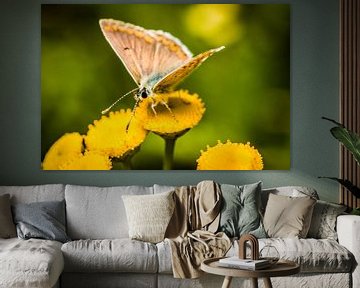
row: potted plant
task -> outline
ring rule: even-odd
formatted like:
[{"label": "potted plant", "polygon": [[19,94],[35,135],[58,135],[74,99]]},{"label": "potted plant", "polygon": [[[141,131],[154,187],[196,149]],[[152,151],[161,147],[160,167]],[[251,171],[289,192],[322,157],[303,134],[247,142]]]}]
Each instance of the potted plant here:
[{"label": "potted plant", "polygon": [[[354,132],[349,130],[342,124],[330,118],[322,117],[324,119],[336,124],[336,126],[330,129],[331,134],[351,152],[358,165],[360,165],[360,137]],[[334,177],[318,177],[321,178],[327,178],[338,182],[353,194],[356,198],[360,198],[360,188],[353,184],[350,180],[346,179],[342,179]],[[360,215],[360,207],[358,207],[353,209],[352,214]]]}]

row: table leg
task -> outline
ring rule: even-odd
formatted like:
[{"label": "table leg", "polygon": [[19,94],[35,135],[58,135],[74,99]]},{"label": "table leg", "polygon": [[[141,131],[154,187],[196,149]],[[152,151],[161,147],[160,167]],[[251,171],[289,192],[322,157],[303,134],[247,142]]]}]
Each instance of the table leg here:
[{"label": "table leg", "polygon": [[252,287],[254,288],[258,288],[258,279],[256,278],[251,278],[252,282]]},{"label": "table leg", "polygon": [[265,288],[273,288],[270,278],[266,277],[267,278],[263,278],[265,286]]},{"label": "table leg", "polygon": [[222,288],[230,288],[231,280],[232,282],[232,277],[230,276],[225,276],[222,286]]}]

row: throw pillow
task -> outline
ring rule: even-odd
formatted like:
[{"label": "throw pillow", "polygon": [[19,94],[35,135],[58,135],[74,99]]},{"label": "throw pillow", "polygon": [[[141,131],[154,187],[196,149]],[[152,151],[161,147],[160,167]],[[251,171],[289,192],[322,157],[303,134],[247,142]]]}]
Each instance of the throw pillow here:
[{"label": "throw pillow", "polygon": [[269,195],[270,194],[274,194],[283,196],[298,197],[303,197],[308,196],[315,199],[319,199],[319,197],[315,189],[311,188],[312,187],[300,186],[281,186],[283,187],[278,187],[263,189],[261,194],[262,202],[262,215],[264,214],[268,199]]},{"label": "throw pillow", "polygon": [[316,200],[308,196],[304,197],[293,197],[270,194],[266,208],[264,218],[264,227],[269,237],[290,238],[297,237],[302,238],[306,238],[309,228],[313,210]]},{"label": "throw pillow", "polygon": [[70,240],[65,231],[65,201],[49,201],[47,202],[37,202],[26,204],[15,204],[13,207],[13,213],[19,239],[20,238],[25,239],[36,238],[59,241],[64,243]]},{"label": "throw pillow", "polygon": [[262,224],[261,217],[259,212],[260,208],[261,181],[257,183],[240,186],[224,184],[220,184],[223,198],[222,207],[220,214],[220,220],[219,231],[225,232],[230,237],[239,237],[244,234],[250,233],[259,238],[265,238],[266,234]]},{"label": "throw pillow", "polygon": [[345,212],[347,208],[346,206],[332,203],[329,203],[324,201],[318,200],[315,204],[310,227],[308,234],[308,237],[318,239],[328,239],[337,240],[336,224],[336,220],[339,215]]},{"label": "throw pillow", "polygon": [[0,238],[11,238],[16,237],[16,231],[12,216],[11,211],[10,197],[9,194],[5,194],[1,196],[0,197]]},{"label": "throw pillow", "polygon": [[161,242],[164,238],[167,227],[174,211],[175,203],[173,196],[174,191],[151,195],[126,195],[122,196],[125,208],[129,229],[129,238],[154,243]]}]

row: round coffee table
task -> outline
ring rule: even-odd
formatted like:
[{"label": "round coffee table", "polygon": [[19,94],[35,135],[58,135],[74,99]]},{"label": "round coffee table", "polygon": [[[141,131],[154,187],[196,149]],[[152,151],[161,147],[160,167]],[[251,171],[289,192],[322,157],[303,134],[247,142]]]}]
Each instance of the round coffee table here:
[{"label": "round coffee table", "polygon": [[300,266],[294,262],[286,260],[280,260],[275,264],[268,268],[259,270],[248,270],[233,268],[224,267],[220,266],[218,260],[222,258],[213,258],[204,260],[201,265],[201,270],[211,274],[221,275],[225,277],[222,288],[229,288],[233,277],[252,278],[253,288],[258,288],[258,278],[263,278],[264,282],[266,288],[272,288],[270,277],[289,276],[300,272]]}]

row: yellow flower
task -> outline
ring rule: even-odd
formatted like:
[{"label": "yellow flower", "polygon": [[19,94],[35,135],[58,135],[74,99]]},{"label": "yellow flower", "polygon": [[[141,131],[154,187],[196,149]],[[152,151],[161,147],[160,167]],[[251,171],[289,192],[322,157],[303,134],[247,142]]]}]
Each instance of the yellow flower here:
[{"label": "yellow flower", "polygon": [[157,94],[152,97],[149,97],[143,100],[136,109],[135,114],[140,116],[143,121],[144,128],[162,136],[165,138],[174,138],[183,134],[198,124],[202,117],[205,111],[204,104],[197,94],[192,95],[183,90],[180,90],[163,94]]},{"label": "yellow flower", "polygon": [[263,166],[262,157],[258,150],[253,147],[251,147],[249,141],[247,144],[237,143],[233,143],[228,140],[224,145],[219,140],[217,145],[213,147],[207,147],[207,151],[201,151],[201,155],[197,160],[197,170],[262,170]]},{"label": "yellow flower", "polygon": [[74,132],[76,133],[68,133],[59,138],[50,148],[45,157],[42,166],[44,170],[110,170],[112,167],[111,162],[108,156],[95,152],[91,152],[87,151],[83,154],[84,147],[83,146],[83,142],[84,136],[80,135],[81,134]]},{"label": "yellow flower", "polygon": [[108,156],[95,152],[86,151],[85,154],[75,158],[59,166],[60,170],[109,170],[113,167],[112,166],[111,162]]},{"label": "yellow flower", "polygon": [[[110,156],[111,157],[124,158],[136,150],[144,140],[148,132],[142,127],[142,121],[140,121],[138,115],[135,115],[131,120],[131,110],[127,109],[114,112],[110,112],[109,116],[104,116],[99,120],[95,120],[93,125],[89,125],[89,129],[85,139],[86,146],[89,151],[97,151]],[[131,121],[127,132],[126,128],[129,123],[130,119]]]},{"label": "yellow flower", "polygon": [[46,154],[44,160],[41,167],[45,170],[58,170],[60,165],[74,158],[78,157],[82,155],[83,145],[83,136],[76,132],[74,133],[66,133],[55,142],[50,148]]}]

